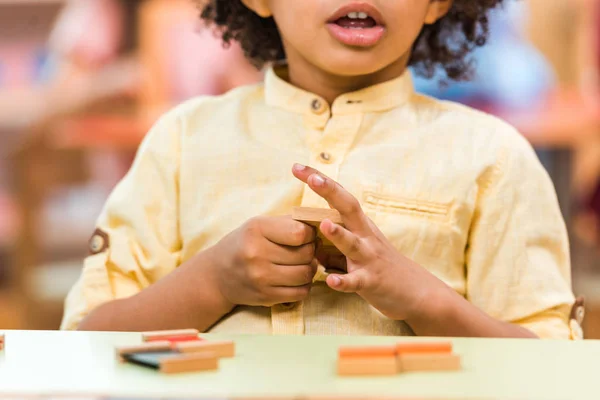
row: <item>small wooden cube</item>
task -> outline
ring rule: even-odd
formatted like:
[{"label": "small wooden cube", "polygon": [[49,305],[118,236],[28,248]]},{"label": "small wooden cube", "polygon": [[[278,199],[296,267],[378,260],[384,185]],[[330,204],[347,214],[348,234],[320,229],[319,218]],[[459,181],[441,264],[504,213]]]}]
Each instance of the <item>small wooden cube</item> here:
[{"label": "small wooden cube", "polygon": [[235,357],[235,343],[232,341],[201,341],[199,342],[187,342],[177,343],[173,346],[176,350],[182,353],[191,353],[204,352],[208,351],[213,352],[219,357]]},{"label": "small wooden cube", "polygon": [[172,338],[183,337],[198,336],[199,332],[197,329],[184,329],[180,330],[170,330],[160,331],[142,332],[142,338],[144,341],[167,340]]},{"label": "small wooden cube", "polygon": [[388,356],[386,357],[375,357],[371,358],[357,357],[347,357],[338,359],[338,375],[343,376],[388,376],[397,374],[398,370],[397,357],[393,356],[393,357]]},{"label": "small wooden cube", "polygon": [[398,365],[400,372],[443,371],[454,371],[459,370],[462,368],[460,356],[455,354],[439,354],[432,353],[428,354],[402,354],[398,356]]}]

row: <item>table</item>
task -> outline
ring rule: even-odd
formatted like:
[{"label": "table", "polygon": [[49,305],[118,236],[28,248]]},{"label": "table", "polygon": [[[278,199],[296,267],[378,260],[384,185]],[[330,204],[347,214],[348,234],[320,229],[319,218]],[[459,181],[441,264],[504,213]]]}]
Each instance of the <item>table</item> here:
[{"label": "table", "polygon": [[[458,372],[405,374],[392,377],[337,377],[335,373],[336,348],[343,344],[392,344],[400,339],[389,337],[227,336],[205,335],[210,340],[235,339],[238,355],[233,359],[221,360],[221,371],[173,375],[161,375],[155,371],[132,365],[117,363],[114,354],[115,346],[141,343],[140,333],[104,333],[41,331],[6,331],[6,349],[0,355],[0,394],[24,394],[71,393],[91,395],[166,397],[188,397],[290,396],[357,396],[374,395],[412,398],[475,399],[582,399],[597,398],[600,363],[600,341],[569,342],[565,341],[454,339],[455,351],[463,356],[464,370]],[[428,339],[404,338],[401,340],[424,340]]]}]

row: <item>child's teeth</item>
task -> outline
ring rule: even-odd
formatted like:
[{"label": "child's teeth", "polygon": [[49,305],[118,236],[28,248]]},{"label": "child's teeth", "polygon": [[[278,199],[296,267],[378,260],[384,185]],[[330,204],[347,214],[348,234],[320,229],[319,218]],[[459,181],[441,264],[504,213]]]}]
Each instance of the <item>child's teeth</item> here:
[{"label": "child's teeth", "polygon": [[363,12],[359,12],[361,13],[358,13],[358,18],[362,19],[366,19],[368,18],[368,14]]},{"label": "child's teeth", "polygon": [[355,19],[359,18],[359,13],[357,12],[352,12],[348,14],[348,18]]}]

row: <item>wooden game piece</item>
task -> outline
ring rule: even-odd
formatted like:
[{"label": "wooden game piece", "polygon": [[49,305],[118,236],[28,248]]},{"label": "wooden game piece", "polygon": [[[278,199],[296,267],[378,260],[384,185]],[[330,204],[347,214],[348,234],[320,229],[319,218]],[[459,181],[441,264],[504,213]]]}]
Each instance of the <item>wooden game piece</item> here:
[{"label": "wooden game piece", "polygon": [[333,209],[319,208],[298,207],[294,207],[292,217],[294,220],[301,221],[314,226],[318,227],[323,220],[328,219],[337,224],[343,225],[341,216],[338,211]]},{"label": "wooden game piece", "polygon": [[452,353],[452,342],[403,342],[396,345],[396,351],[399,355],[404,354],[414,354],[443,353]]},{"label": "wooden game piece", "polygon": [[234,357],[235,353],[235,343],[232,341],[202,341],[200,342],[189,342],[177,343],[173,346],[176,350],[182,353],[189,353],[204,352],[208,351],[213,352],[219,357]]},{"label": "wooden game piece", "polygon": [[461,357],[455,354],[429,353],[415,354],[417,353],[406,353],[398,356],[398,367],[400,372],[438,371],[453,371],[461,369]]},{"label": "wooden game piece", "polygon": [[187,372],[218,370],[219,366],[219,358],[213,353],[194,353],[192,354],[188,354],[175,357],[167,357],[161,360],[160,367],[160,371],[167,374]]},{"label": "wooden game piece", "polygon": [[168,351],[164,352],[154,352],[123,354],[126,360],[133,363],[158,370],[163,373],[169,374],[178,373],[217,370],[219,366],[219,359],[214,352],[207,352],[187,354],[181,354],[174,351]]},{"label": "wooden game piece", "polygon": [[354,357],[338,358],[338,375],[343,376],[361,376],[394,375],[398,373],[398,364],[397,357],[393,356],[393,357],[388,356],[386,357],[375,357],[371,358],[359,357]]},{"label": "wooden game piece", "polygon": [[183,336],[163,337],[151,338],[146,340],[146,342],[163,341],[167,341],[171,343],[191,342],[195,342],[202,341],[203,339],[196,335],[191,335],[187,336]]},{"label": "wooden game piece", "polygon": [[172,347],[171,343],[167,341],[154,341],[156,342],[151,342],[140,345],[135,346],[119,347],[116,349],[116,353],[117,359],[121,361],[121,362],[125,361],[124,355],[129,354],[145,353],[150,352],[166,351],[170,351]]},{"label": "wooden game piece", "polygon": [[198,336],[199,331],[195,329],[184,329],[180,330],[171,330],[159,331],[143,332],[142,337],[144,341],[167,340],[172,338],[181,337]]},{"label": "wooden game piece", "polygon": [[317,236],[322,240],[322,247],[324,251],[330,254],[339,254],[340,252],[335,247],[332,242],[325,237],[319,229],[320,225],[323,220],[328,219],[337,224],[343,226],[342,218],[338,211],[333,209],[300,207],[294,207],[292,214],[292,219],[303,222],[315,227],[317,230]]},{"label": "wooden game piece", "polygon": [[338,353],[340,358],[362,358],[385,357],[392,357],[396,356],[396,346],[347,346],[339,348]]}]

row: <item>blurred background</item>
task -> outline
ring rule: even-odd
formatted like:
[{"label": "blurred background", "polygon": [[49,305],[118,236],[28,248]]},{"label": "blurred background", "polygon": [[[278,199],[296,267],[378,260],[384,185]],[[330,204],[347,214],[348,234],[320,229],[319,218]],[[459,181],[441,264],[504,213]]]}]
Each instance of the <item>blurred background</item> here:
[{"label": "blurred background", "polygon": [[[192,96],[223,93],[237,86],[260,81],[263,75],[248,64],[237,46],[224,49],[211,32],[200,24],[198,10],[191,0],[0,0],[0,327],[4,329],[58,329],[65,295],[78,277],[95,220],[111,190],[128,169],[142,137],[160,114]],[[438,81],[416,80],[417,90],[430,96],[457,101],[502,117],[517,127],[532,143],[553,180],[571,237],[574,292],[586,297],[585,337],[600,339],[600,0],[507,0],[507,5],[490,16],[492,27],[490,45],[474,54],[476,74],[471,82],[440,85]]]}]

